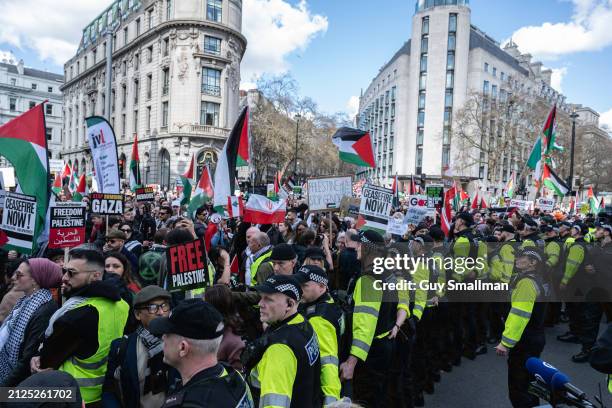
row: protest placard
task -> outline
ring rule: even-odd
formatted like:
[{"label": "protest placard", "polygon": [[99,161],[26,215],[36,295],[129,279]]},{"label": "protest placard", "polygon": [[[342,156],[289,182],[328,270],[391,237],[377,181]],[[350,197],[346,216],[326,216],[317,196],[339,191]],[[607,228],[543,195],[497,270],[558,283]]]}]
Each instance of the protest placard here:
[{"label": "protest placard", "polygon": [[409,197],[408,195],[407,203],[409,207],[423,207],[427,208],[428,206],[428,197],[425,195],[410,195]]},{"label": "protest placard", "polygon": [[145,187],[141,188],[137,188],[136,191],[136,201],[139,202],[152,202],[156,199],[155,198],[154,188],[150,187]]},{"label": "protest placard", "polygon": [[340,216],[343,217],[351,216],[356,218],[359,214],[360,202],[362,201],[358,198],[348,197],[343,197],[341,201],[340,208]]},{"label": "protest placard", "polygon": [[409,207],[407,211],[404,219],[404,223],[408,225],[409,224],[417,225],[429,214],[431,210],[425,206],[426,207]]},{"label": "protest placard", "polygon": [[404,215],[400,212],[396,212],[389,220],[387,227],[387,233],[398,235],[402,236],[407,233],[408,225],[404,221]]},{"label": "protest placard", "polygon": [[36,217],[36,206],[37,208],[36,198],[33,196],[7,192],[5,196],[4,207],[0,229],[4,231],[8,239],[5,249],[14,249],[22,253],[30,254],[32,250],[32,246],[35,229]]},{"label": "protest placard", "polygon": [[511,207],[516,207],[520,210],[525,211],[533,210],[534,205],[533,201],[522,200],[516,199],[511,199],[509,205]]},{"label": "protest placard", "polygon": [[209,281],[205,244],[203,239],[197,239],[190,242],[180,244],[167,248],[166,252],[169,282],[169,291],[175,291],[188,290],[200,288],[208,286]]},{"label": "protest placard", "polygon": [[91,193],[90,196],[91,209],[92,213],[96,214],[105,215],[123,215],[123,195],[119,194]]},{"label": "protest placard", "polygon": [[543,211],[551,211],[553,210],[555,205],[555,201],[554,199],[544,198],[538,198],[537,201],[537,207]]},{"label": "protest placard", "polygon": [[342,198],[346,196],[352,197],[352,182],[350,177],[334,177],[332,178],[318,178],[308,179],[307,183],[309,211],[322,211],[340,208]]},{"label": "protest placard", "polygon": [[365,223],[362,229],[375,229],[382,233],[386,232],[388,222],[392,209],[393,193],[391,189],[384,188],[369,184],[365,184],[362,190],[362,196],[360,206],[360,215]]},{"label": "protest placard", "polygon": [[55,202],[50,208],[50,224],[48,248],[72,248],[85,243],[85,223],[86,207],[85,203],[73,202]]},{"label": "protest placard", "polygon": [[444,186],[441,184],[428,184],[425,188],[425,194],[427,197],[427,206],[432,209],[437,207],[441,208],[443,199],[443,192]]}]

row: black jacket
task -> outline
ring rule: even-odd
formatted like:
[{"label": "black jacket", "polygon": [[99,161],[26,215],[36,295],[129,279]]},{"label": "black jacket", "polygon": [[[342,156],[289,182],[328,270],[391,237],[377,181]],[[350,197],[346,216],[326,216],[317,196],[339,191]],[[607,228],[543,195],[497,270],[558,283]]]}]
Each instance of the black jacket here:
[{"label": "black jacket", "polygon": [[339,280],[337,289],[343,290],[347,290],[350,281],[354,276],[358,275],[361,270],[361,264],[357,257],[357,251],[353,248],[346,248],[340,251],[338,263],[338,274]]},{"label": "black jacket", "polygon": [[[95,354],[98,348],[98,327],[99,317],[97,309],[93,306],[88,305],[68,311],[54,322],[53,331],[50,337],[45,339],[40,353],[41,361],[41,368],[51,368],[56,369],[66,360],[72,356],[82,359],[88,358]],[[116,302],[121,300],[119,289],[113,279],[104,281],[96,281],[76,291],[72,296],[97,297],[103,297]]]},{"label": "black jacket", "polygon": [[40,307],[31,317],[26,327],[24,334],[24,340],[21,344],[17,364],[9,376],[0,386],[5,387],[14,387],[31,375],[30,368],[30,360],[37,352],[43,336],[49,322],[50,318],[57,309],[57,305],[55,301],[51,300]]}]

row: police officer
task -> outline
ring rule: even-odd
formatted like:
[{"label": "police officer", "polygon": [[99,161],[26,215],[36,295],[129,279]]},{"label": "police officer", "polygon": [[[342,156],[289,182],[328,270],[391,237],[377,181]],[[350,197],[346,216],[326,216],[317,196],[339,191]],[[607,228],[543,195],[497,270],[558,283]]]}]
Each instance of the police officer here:
[{"label": "police officer", "polygon": [[179,303],[168,317],[158,317],[150,323],[151,334],[162,336],[163,342],[164,362],[177,369],[181,375],[182,385],[176,392],[167,397],[163,407],[208,407],[231,408],[253,407],[253,402],[248,387],[240,374],[229,366],[220,364],[217,360],[217,353],[222,339],[224,328],[222,315],[211,305],[200,299],[190,299]]},{"label": "police officer", "polygon": [[546,311],[546,307],[543,283],[541,273],[544,262],[543,256],[538,248],[528,247],[517,254],[515,267],[517,272],[513,277],[510,283],[511,292],[511,308],[506,320],[501,342],[496,346],[496,351],[499,356],[508,356],[508,384],[510,401],[514,407],[530,407],[538,405],[538,398],[528,393],[529,382],[533,379],[524,365],[529,357],[539,357],[544,348],[545,343],[544,322]]},{"label": "police officer", "polygon": [[312,326],[297,310],[302,294],[301,288],[294,276],[273,275],[255,288],[262,298],[259,302],[261,320],[267,327],[266,332],[245,350],[248,354],[243,358],[246,368],[250,371],[249,381],[260,407],[277,407],[306,408],[321,406],[320,376],[321,372],[320,352],[317,337]]},{"label": "police officer", "polygon": [[315,331],[319,343],[321,360],[321,387],[326,405],[337,401],[340,397],[341,386],[338,372],[339,360],[339,344],[345,328],[344,314],[341,308],[334,301],[328,292],[328,276],[322,268],[314,265],[304,265],[298,270],[296,277],[300,282],[303,293],[302,302],[299,307],[300,313],[306,317]]},{"label": "police officer", "polygon": [[542,250],[544,247],[544,240],[540,237],[538,224],[529,215],[525,214],[522,218],[523,222],[523,229],[518,231],[521,238],[521,242],[520,248],[523,249],[530,246],[537,247]]},{"label": "police officer", "polygon": [[[362,264],[362,269],[349,286],[349,291],[353,299],[353,315],[351,323],[351,344],[349,357],[341,364],[340,369],[341,380],[353,380],[354,399],[363,403],[369,407],[386,407],[386,388],[389,368],[393,360],[393,340],[388,337],[395,327],[399,305],[397,292],[377,289],[375,281],[397,281],[392,271],[386,270],[375,276],[371,273],[373,260],[378,257],[385,257],[384,238],[372,229],[349,235],[349,240],[360,243],[357,247],[357,255]],[[383,296],[388,294],[388,298],[383,303]]]}]

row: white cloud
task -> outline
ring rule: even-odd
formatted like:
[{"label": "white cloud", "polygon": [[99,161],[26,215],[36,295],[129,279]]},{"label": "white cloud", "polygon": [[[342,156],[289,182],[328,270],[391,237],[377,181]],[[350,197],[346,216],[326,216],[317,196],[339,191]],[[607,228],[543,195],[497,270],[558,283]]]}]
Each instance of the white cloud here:
[{"label": "white cloud", "polygon": [[14,54],[10,51],[8,51],[0,50],[0,62],[4,62],[5,61],[9,62],[11,61],[15,62],[18,60],[17,59]]},{"label": "white cloud", "polygon": [[551,80],[551,84],[552,88],[553,88],[559,92],[563,93],[562,82],[564,78],[567,74],[568,70],[565,66],[561,68],[555,69],[553,67],[552,71]]},{"label": "white cloud", "polygon": [[600,126],[606,125],[608,128],[612,130],[612,109],[611,109],[606,112],[604,112],[600,113]]},{"label": "white cloud", "polygon": [[0,0],[0,43],[5,43],[21,49],[30,49],[35,51],[42,60],[49,60],[56,64],[61,66],[75,54],[82,35],[82,30],[110,4],[110,0],[89,0],[85,1],[63,0]]},{"label": "white cloud", "polygon": [[546,22],[539,26],[528,26],[520,28],[512,34],[513,41],[518,44],[521,52],[529,53],[538,59],[551,60],[563,55],[579,52],[600,50],[612,45],[612,0],[571,0],[574,5],[574,11],[570,21],[554,23]]},{"label": "white cloud", "polygon": [[289,68],[286,58],[293,52],[305,49],[315,36],[326,31],[328,27],[328,21],[326,17],[311,13],[307,6],[306,0],[301,0],[295,7],[285,0],[244,0],[243,5],[243,33],[248,41],[247,50],[241,66],[241,75],[244,83],[254,83],[263,73],[278,74],[286,72]]},{"label": "white cloud", "polygon": [[346,106],[346,110],[348,115],[351,120],[356,116],[359,110],[359,97],[357,96],[351,96],[347,102]]}]

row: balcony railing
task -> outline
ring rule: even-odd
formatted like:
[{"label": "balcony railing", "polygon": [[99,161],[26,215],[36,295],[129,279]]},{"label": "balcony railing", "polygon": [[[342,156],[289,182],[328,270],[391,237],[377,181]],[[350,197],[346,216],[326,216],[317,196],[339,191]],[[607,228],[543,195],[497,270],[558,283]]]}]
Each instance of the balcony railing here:
[{"label": "balcony railing", "polygon": [[220,86],[209,85],[207,84],[202,84],[202,93],[209,95],[216,96],[220,96],[221,94],[221,90]]}]

